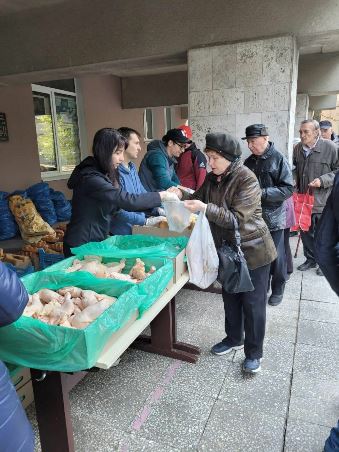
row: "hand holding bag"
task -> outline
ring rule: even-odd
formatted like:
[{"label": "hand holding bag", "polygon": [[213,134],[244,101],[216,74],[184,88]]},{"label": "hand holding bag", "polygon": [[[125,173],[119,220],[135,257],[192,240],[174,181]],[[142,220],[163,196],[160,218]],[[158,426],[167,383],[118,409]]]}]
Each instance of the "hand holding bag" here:
[{"label": "hand holding bag", "polygon": [[218,277],[217,279],[227,293],[234,293],[249,292],[254,290],[245,258],[240,246],[241,244],[241,240],[238,223],[233,212],[232,217],[234,227],[235,239],[235,245],[224,242],[222,246],[217,251],[219,258],[219,266]]}]

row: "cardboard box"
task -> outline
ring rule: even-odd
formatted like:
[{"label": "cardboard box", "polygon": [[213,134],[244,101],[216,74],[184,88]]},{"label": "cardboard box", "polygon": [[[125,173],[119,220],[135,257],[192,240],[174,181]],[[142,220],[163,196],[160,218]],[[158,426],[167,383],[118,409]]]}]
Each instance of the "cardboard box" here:
[{"label": "cardboard box", "polygon": [[18,396],[22,404],[25,409],[34,401],[33,389],[31,380],[29,381],[19,389],[17,391]]},{"label": "cardboard box", "polygon": [[171,231],[167,228],[166,228],[143,226],[134,225],[132,229],[132,234],[150,235],[162,237],[177,237],[184,236],[188,237],[190,236],[192,231],[191,230],[186,228],[182,233]]},{"label": "cardboard box", "polygon": [[17,367],[12,370],[10,370],[10,374],[12,382],[16,390],[20,389],[23,386],[29,381],[31,380],[30,368],[18,367]]}]

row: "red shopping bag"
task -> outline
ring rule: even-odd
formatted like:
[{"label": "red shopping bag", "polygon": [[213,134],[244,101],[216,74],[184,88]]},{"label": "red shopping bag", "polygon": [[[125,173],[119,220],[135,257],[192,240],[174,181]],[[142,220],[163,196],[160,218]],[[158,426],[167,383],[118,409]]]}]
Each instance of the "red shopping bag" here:
[{"label": "red shopping bag", "polygon": [[314,196],[310,194],[310,192],[308,189],[307,193],[301,194],[303,193],[293,193],[293,199],[296,221],[295,225],[291,229],[291,231],[296,231],[300,230],[304,231],[308,231],[311,225],[311,219],[312,211],[314,203]]}]

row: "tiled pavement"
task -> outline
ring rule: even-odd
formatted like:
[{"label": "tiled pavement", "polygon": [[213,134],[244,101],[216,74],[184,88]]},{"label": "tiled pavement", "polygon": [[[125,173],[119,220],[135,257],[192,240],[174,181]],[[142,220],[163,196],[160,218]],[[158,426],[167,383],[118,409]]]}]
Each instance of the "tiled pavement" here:
[{"label": "tiled pavement", "polygon": [[[282,305],[267,308],[267,330],[262,372],[254,377],[243,377],[240,367],[243,358],[243,351],[220,357],[212,356],[209,351],[211,345],[222,338],[224,317],[220,295],[182,290],[177,298],[178,332],[179,339],[199,345],[203,351],[197,365],[184,363],[167,358],[132,350],[126,352],[117,368],[88,375],[71,393],[71,405],[76,447],[76,452],[132,452],[219,451],[240,452],[245,451],[276,452],[321,452],[330,429],[339,417],[339,301],[323,277],[316,276],[314,269],[304,273],[295,271],[287,286]],[[35,428],[34,404],[29,410],[29,416]],[[301,255],[295,261],[295,267],[303,260]]]}]

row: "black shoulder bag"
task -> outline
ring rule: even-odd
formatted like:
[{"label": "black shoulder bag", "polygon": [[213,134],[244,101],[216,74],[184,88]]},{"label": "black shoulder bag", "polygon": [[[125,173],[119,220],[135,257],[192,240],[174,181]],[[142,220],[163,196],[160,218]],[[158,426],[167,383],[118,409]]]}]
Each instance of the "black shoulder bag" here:
[{"label": "black shoulder bag", "polygon": [[219,258],[219,270],[217,279],[227,293],[234,293],[249,292],[254,290],[245,258],[240,246],[241,244],[241,240],[238,223],[235,215],[231,212],[233,221],[235,238],[235,244],[229,244],[224,241],[222,245],[217,251]]}]

